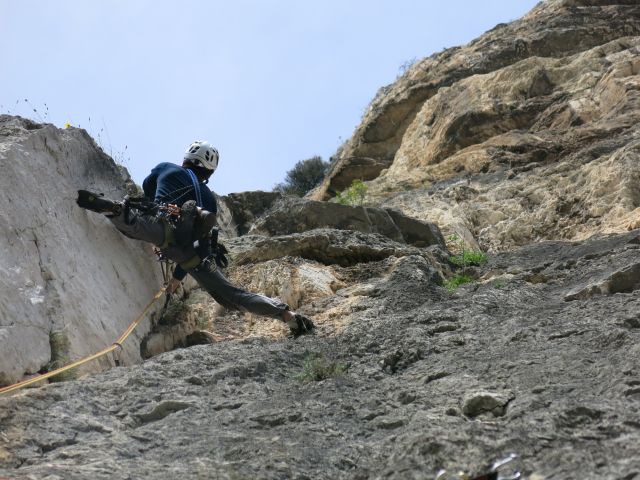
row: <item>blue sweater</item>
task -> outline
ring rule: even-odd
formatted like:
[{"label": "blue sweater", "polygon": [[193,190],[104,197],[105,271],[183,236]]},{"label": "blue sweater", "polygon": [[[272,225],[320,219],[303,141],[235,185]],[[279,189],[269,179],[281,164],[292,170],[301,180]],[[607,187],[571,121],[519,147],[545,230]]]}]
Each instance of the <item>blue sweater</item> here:
[{"label": "blue sweater", "polygon": [[[149,175],[143,180],[143,189],[145,196],[153,200],[157,203],[170,203],[180,206],[188,200],[201,201],[198,206],[213,213],[218,213],[215,198],[210,189],[203,183],[196,179],[198,183],[198,192],[194,187],[193,181],[187,169],[175,164],[165,162],[154,167]],[[177,265],[172,276],[180,281],[186,276],[187,272]],[[210,253],[209,245],[203,245],[197,248],[198,255],[203,258]]]},{"label": "blue sweater", "polygon": [[[149,176],[147,176],[143,182],[143,189],[146,197],[152,199],[157,203],[170,203],[180,206],[185,202],[189,200],[198,201],[193,181],[186,168],[170,163],[161,163],[153,168]],[[198,188],[202,202],[198,206],[213,213],[217,212],[215,197],[206,185],[198,181]]]}]

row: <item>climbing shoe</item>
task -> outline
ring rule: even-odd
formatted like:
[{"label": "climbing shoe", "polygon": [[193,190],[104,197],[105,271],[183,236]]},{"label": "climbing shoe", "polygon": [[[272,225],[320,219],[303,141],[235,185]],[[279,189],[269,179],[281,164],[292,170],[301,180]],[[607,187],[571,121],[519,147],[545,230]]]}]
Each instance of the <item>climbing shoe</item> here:
[{"label": "climbing shoe", "polygon": [[214,250],[215,258],[216,265],[221,268],[227,268],[229,262],[227,256],[229,252],[223,244],[217,243]]},{"label": "climbing shoe", "polygon": [[315,328],[315,326],[311,319],[303,315],[296,313],[294,317],[294,321],[287,324],[289,325],[291,334],[295,337],[306,334],[311,334]]},{"label": "climbing shoe", "polygon": [[78,197],[75,202],[82,208],[96,212],[114,215],[119,215],[122,210],[122,204],[103,198],[103,194],[99,193],[95,193],[85,190],[78,190]]}]

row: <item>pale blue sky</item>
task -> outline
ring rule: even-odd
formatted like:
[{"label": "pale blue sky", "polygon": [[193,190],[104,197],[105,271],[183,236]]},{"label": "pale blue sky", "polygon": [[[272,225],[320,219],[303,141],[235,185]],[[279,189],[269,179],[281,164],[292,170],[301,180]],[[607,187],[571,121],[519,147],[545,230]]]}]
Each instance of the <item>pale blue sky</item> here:
[{"label": "pale blue sky", "polygon": [[327,160],[358,125],[361,115],[379,88],[396,80],[400,66],[411,59],[425,57],[443,48],[465,44],[498,23],[517,19],[533,7],[538,0],[329,0],[313,2],[298,0],[175,1],[125,0],[0,0],[0,57],[4,66],[0,81],[0,112],[24,115],[61,126],[66,122],[86,128],[112,156],[122,159],[138,184],[155,164],[165,161],[180,163],[185,149],[194,139],[207,139],[219,148],[222,160],[209,185],[220,194],[249,190],[270,190],[298,160],[321,154]]}]

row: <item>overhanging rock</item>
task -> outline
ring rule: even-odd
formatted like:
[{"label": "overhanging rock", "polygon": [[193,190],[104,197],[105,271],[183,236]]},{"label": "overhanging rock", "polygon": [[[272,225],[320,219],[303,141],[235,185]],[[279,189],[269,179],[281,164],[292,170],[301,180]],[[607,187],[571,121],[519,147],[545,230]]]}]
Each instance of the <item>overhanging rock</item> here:
[{"label": "overhanging rock", "polygon": [[437,225],[421,221],[408,217],[397,211],[372,207],[340,205],[342,204],[315,201],[293,197],[286,197],[276,202],[271,209],[256,222],[249,233],[257,235],[272,236],[293,234],[321,228],[329,228],[343,230],[351,230],[366,233],[377,233],[397,242],[405,243],[419,247],[425,247],[433,245],[445,247],[444,239]]}]

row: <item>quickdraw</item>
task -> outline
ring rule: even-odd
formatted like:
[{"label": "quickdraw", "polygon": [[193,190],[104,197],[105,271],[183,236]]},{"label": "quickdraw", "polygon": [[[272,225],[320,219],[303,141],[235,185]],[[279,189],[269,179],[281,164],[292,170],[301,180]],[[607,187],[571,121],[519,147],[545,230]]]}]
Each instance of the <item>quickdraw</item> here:
[{"label": "quickdraw", "polygon": [[179,219],[181,214],[181,208],[175,204],[157,203],[152,201],[145,197],[130,197],[128,196],[124,198],[124,206],[128,217],[129,210],[133,208],[145,214],[163,216],[173,221]]},{"label": "quickdraw", "polygon": [[166,256],[159,248],[154,246],[153,249],[153,253],[155,254],[160,265],[163,278],[164,285],[167,285],[171,277],[172,271],[172,262]]}]

